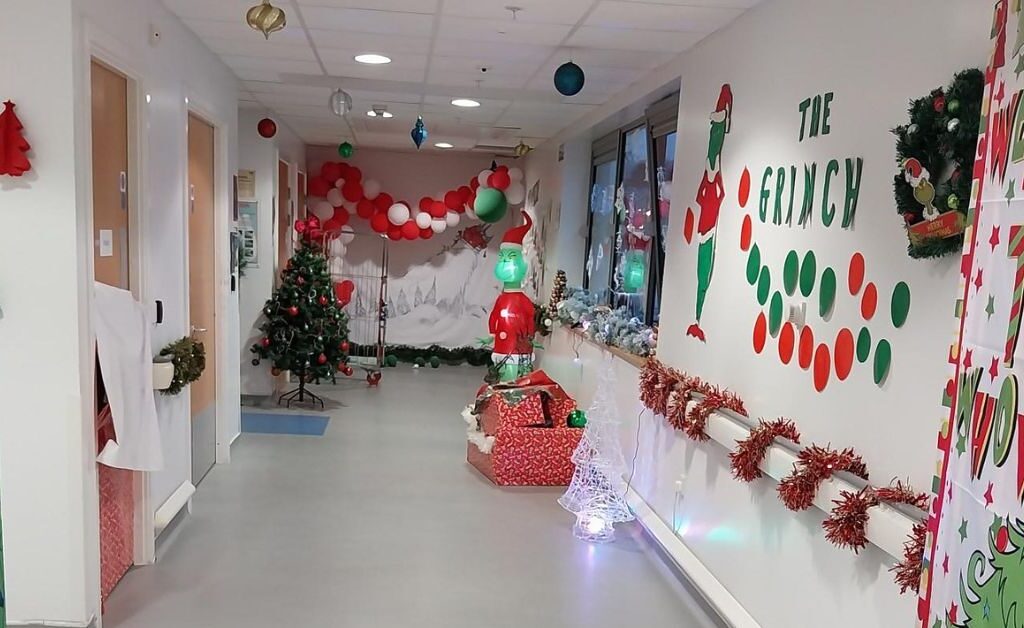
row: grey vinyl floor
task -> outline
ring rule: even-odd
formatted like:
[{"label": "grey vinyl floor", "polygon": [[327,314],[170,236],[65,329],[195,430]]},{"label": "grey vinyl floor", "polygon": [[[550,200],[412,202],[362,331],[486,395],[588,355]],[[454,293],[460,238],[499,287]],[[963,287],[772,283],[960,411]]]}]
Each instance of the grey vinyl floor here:
[{"label": "grey vinyl floor", "polygon": [[108,628],[180,628],[184,626],[258,628],[402,628],[707,627],[714,626],[653,551],[638,527],[624,526],[615,545],[593,546],[576,541],[571,534],[572,518],[556,504],[558,489],[497,489],[465,463],[465,426],[459,414],[480,384],[482,371],[452,367],[435,370],[389,369],[378,390],[352,380],[325,391],[335,402],[325,437],[243,435],[234,445],[231,465],[218,466],[205,478],[194,499],[194,512],[162,547],[157,565],[131,570],[107,603],[104,625]]}]

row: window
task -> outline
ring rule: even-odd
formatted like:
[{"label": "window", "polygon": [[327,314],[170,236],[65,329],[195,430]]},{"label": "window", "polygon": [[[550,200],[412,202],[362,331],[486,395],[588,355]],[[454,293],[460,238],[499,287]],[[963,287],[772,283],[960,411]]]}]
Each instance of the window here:
[{"label": "window", "polygon": [[660,316],[661,288],[674,168],[678,98],[677,93],[650,106],[643,118],[594,142],[587,254],[584,270],[584,287],[597,294],[600,301],[615,307],[625,307],[630,314],[648,323],[657,323]]}]

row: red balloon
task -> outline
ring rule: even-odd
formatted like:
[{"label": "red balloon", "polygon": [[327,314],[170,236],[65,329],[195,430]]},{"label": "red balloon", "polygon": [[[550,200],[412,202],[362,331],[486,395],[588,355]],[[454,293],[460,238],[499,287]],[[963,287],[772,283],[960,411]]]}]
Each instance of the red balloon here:
[{"label": "red balloon", "polygon": [[315,215],[313,215],[308,218],[306,222],[307,226],[310,230],[319,229],[321,225],[320,219]]},{"label": "red balloon", "polygon": [[469,207],[474,207],[475,205],[476,194],[474,191],[470,196],[469,200],[468,200],[466,205]]},{"label": "red balloon", "polygon": [[340,164],[333,162],[325,162],[321,169],[321,176],[333,187],[336,181],[340,178],[342,178]]},{"label": "red balloon", "polygon": [[402,237],[402,232],[401,227],[393,226],[388,228],[387,235],[388,238],[394,241],[400,240]]},{"label": "red balloon", "polygon": [[[342,207],[335,208],[331,221],[337,222],[338,228],[349,223],[350,218],[350,214],[346,208]],[[332,230],[331,228],[326,230]]]},{"label": "red balloon", "polygon": [[325,197],[333,185],[321,176],[315,176],[308,180],[307,189],[307,195],[311,197]]},{"label": "red balloon", "polygon": [[347,180],[342,189],[342,194],[345,199],[351,202],[357,202],[363,198],[363,188],[360,182],[349,179]]},{"label": "red balloon", "polygon": [[346,181],[350,181],[361,182],[362,178],[362,173],[360,169],[353,166],[349,166],[345,177]]},{"label": "red balloon", "polygon": [[431,206],[429,212],[432,217],[438,219],[444,218],[447,212],[447,209],[444,202],[440,201],[434,201]]},{"label": "red balloon", "polygon": [[358,216],[364,219],[369,219],[374,215],[375,211],[374,203],[364,198],[365,199],[359,201],[356,210]]},{"label": "red balloon", "polygon": [[446,193],[444,199],[444,203],[447,208],[451,210],[457,210],[463,203],[461,195],[458,190],[453,190]]},{"label": "red balloon", "polygon": [[434,233],[433,229],[428,227],[428,228],[421,229],[419,234],[420,238],[425,239],[429,239],[433,237]]},{"label": "red balloon", "polygon": [[429,212],[431,207],[433,203],[433,199],[429,197],[424,197],[420,199],[418,206],[421,212]]},{"label": "red balloon", "polygon": [[271,118],[263,118],[258,122],[257,129],[260,135],[265,138],[272,138],[276,135],[277,129],[276,123]]},{"label": "red balloon", "polygon": [[495,172],[501,171],[508,172],[510,168],[506,165],[499,165],[495,170]]},{"label": "red balloon", "polygon": [[394,203],[393,197],[387,193],[381,193],[374,200],[374,204],[377,210],[381,212],[386,212]]},{"label": "red balloon", "polygon": [[337,221],[333,217],[325,222],[323,226],[324,230],[328,232],[338,231],[343,225]]},{"label": "red balloon", "polygon": [[352,167],[348,164],[344,162],[337,162],[339,169],[341,177],[345,179],[350,179],[349,174]]},{"label": "red balloon", "polygon": [[490,175],[488,182],[489,187],[495,188],[504,191],[510,186],[511,182],[510,176],[507,170],[501,170],[499,169]]},{"label": "red balloon", "polygon": [[343,296],[351,296],[355,289],[355,284],[350,280],[346,279],[338,284],[341,288]]},{"label": "red balloon", "polygon": [[478,178],[474,178],[470,181],[470,185],[471,191],[475,192],[479,187],[480,185]]},{"label": "red balloon", "polygon": [[410,240],[416,240],[420,235],[420,231],[414,220],[409,220],[401,226],[401,233],[404,238]]},{"label": "red balloon", "polygon": [[473,189],[468,186],[461,186],[458,191],[461,201],[463,205],[469,201],[470,197],[473,193]]},{"label": "red balloon", "polygon": [[379,213],[372,216],[370,220],[370,225],[373,230],[378,233],[384,233],[388,232],[390,224],[386,214],[382,213]]}]

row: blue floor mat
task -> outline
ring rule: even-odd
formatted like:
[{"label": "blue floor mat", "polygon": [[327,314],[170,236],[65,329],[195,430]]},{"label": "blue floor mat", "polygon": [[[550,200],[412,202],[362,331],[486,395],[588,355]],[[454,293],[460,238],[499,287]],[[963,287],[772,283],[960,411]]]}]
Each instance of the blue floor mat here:
[{"label": "blue floor mat", "polygon": [[290,414],[256,413],[243,412],[241,417],[242,433],[249,433],[318,436],[323,436],[326,431],[330,418],[322,415]]}]

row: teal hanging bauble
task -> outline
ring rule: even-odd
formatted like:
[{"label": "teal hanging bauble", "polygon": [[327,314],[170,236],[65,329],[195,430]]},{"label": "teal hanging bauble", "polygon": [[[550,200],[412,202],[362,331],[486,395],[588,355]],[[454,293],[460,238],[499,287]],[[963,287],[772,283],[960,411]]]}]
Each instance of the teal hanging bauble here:
[{"label": "teal hanging bauble", "polygon": [[338,146],[338,152],[341,157],[346,159],[351,157],[354,152],[354,148],[352,144],[346,141],[342,143]]},{"label": "teal hanging bauble", "polygon": [[554,84],[558,92],[565,96],[573,96],[579,93],[583,89],[585,81],[585,74],[582,68],[571,61],[560,66],[554,73]]},{"label": "teal hanging bauble", "polygon": [[411,132],[411,137],[418,150],[427,139],[428,133],[421,115],[417,120],[414,127]]}]

